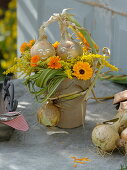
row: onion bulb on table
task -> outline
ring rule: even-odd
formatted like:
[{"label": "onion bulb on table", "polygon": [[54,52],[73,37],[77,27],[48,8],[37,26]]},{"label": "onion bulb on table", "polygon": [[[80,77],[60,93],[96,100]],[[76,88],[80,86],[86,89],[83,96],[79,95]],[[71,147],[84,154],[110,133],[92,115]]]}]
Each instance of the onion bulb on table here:
[{"label": "onion bulb on table", "polygon": [[120,137],[121,137],[120,141],[119,141],[118,145],[120,148],[120,143],[121,145],[124,149],[126,155],[127,153],[127,128],[125,128],[121,133]]},{"label": "onion bulb on table", "polygon": [[55,53],[55,48],[53,46],[47,39],[47,38],[46,34],[45,34],[43,29],[40,29],[39,36],[39,38],[36,42],[31,49],[31,50],[30,52],[32,57],[37,55],[38,56],[42,59],[40,60],[45,60],[50,57],[53,56],[55,56],[56,52]]},{"label": "onion bulb on table", "polygon": [[58,108],[59,107],[56,107],[53,103],[49,102],[45,104],[38,110],[37,117],[39,123],[44,125],[47,126],[57,126],[58,123],[60,118],[60,112]]},{"label": "onion bulb on table", "polygon": [[126,141],[127,141],[127,128],[126,128],[122,131],[121,135],[121,139],[122,139]]},{"label": "onion bulb on table", "polygon": [[126,124],[127,126],[127,113],[126,113],[122,115],[118,118],[116,122],[112,122],[112,124],[109,124],[108,122],[104,124],[98,125],[93,129],[92,134],[92,141],[94,145],[100,149],[105,152],[110,152],[114,150],[116,147],[117,149],[117,142],[120,138],[120,136],[118,132],[120,127]]},{"label": "onion bulb on table", "polygon": [[124,148],[124,147],[127,142],[126,140],[125,142],[125,140],[120,138],[119,141],[118,139],[116,143],[119,148],[122,148],[120,147]]},{"label": "onion bulb on table", "polygon": [[126,152],[127,154],[127,128],[125,129],[120,133],[120,137],[116,142],[117,147],[121,153],[125,154]]},{"label": "onion bulb on table", "polygon": [[116,142],[119,138],[119,135],[115,128],[114,129],[111,125],[105,124],[101,124],[103,125],[99,125],[95,127],[92,133],[92,141],[94,144],[96,146],[102,150],[106,152],[109,152],[115,149],[116,147]]}]

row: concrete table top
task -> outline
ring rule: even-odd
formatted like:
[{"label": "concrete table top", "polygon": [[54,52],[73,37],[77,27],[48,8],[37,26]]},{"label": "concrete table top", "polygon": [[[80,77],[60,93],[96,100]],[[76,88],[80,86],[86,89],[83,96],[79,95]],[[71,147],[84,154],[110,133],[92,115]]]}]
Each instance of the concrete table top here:
[{"label": "concrete table top", "polygon": [[[69,170],[74,169],[73,165],[73,161],[71,156],[76,156],[79,158],[83,157],[87,157],[92,160],[84,164],[77,164],[77,170],[119,170],[121,165],[126,164],[126,157],[119,152],[115,152],[111,155],[108,155],[104,157],[100,156],[97,152],[91,141],[91,133],[96,124],[97,123],[113,118],[116,112],[115,107],[112,103],[112,100],[108,100],[102,103],[98,103],[93,100],[89,100],[87,108],[86,119],[85,124],[85,128],[81,127],[72,129],[66,129],[70,134],[55,134],[51,136],[47,135],[45,127],[38,124],[36,118],[36,111],[39,105],[29,93],[22,83],[22,80],[14,80],[15,88],[15,98],[19,100],[18,110],[22,112],[29,124],[30,128],[27,132],[14,131],[12,138],[8,141],[4,142],[0,142],[0,170]],[[107,81],[99,81],[96,86],[96,94],[98,97],[111,95],[126,89],[125,86],[118,85]]]}]

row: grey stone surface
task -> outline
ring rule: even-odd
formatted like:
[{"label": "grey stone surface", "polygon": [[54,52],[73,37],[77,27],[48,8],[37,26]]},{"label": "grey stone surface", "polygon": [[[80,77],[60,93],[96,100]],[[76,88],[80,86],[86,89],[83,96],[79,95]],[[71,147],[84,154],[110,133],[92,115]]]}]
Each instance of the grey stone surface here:
[{"label": "grey stone surface", "polygon": [[[49,137],[46,133],[46,129],[42,126],[37,123],[36,118],[36,111],[39,105],[28,92],[26,88],[23,85],[21,80],[14,80],[16,94],[15,96],[19,102],[18,110],[22,112],[26,118],[29,123],[30,129],[26,132],[14,131],[13,135],[10,141],[0,142],[0,170],[69,170],[74,169],[73,164],[73,160],[69,157],[73,156],[82,157],[87,157],[92,160],[84,165],[78,164],[77,169],[80,170],[120,170],[120,165],[126,163],[126,157],[118,152],[114,152],[112,155],[108,155],[104,157],[98,155],[96,149],[93,145],[91,141],[91,134],[92,130],[97,123],[112,118],[116,112],[115,108],[112,104],[112,100],[108,100],[102,103],[97,103],[93,100],[89,100],[87,108],[86,120],[85,124],[85,128],[81,127],[67,130],[69,133],[69,135],[65,134],[56,134]],[[126,88],[125,87],[111,83],[107,81],[102,81],[97,83],[96,88],[96,95],[100,97],[101,96],[107,96],[118,92]]]}]

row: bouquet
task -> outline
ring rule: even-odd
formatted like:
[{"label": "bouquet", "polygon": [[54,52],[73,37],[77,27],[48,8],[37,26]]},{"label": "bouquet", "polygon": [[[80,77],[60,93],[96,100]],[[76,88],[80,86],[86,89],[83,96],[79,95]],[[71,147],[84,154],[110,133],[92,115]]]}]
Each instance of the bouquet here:
[{"label": "bouquet", "polygon": [[[21,57],[15,59],[15,64],[9,69],[4,74],[15,73],[19,72],[21,77],[23,75],[25,79],[25,84],[28,87],[31,94],[34,94],[38,102],[43,103],[37,113],[38,121],[42,124],[46,126],[57,126],[63,128],[70,128],[77,127],[84,124],[85,113],[86,105],[87,100],[91,92],[93,93],[93,89],[101,71],[104,67],[108,67],[112,71],[118,71],[118,68],[112,65],[107,61],[110,55],[110,51],[108,48],[104,47],[101,54],[99,48],[92,38],[89,32],[78,23],[72,14],[68,13],[68,9],[64,9],[62,13],[54,14],[50,17],[48,21],[44,22],[41,26],[39,30],[39,36],[38,40],[31,40],[22,44],[20,48],[21,53]],[[59,28],[61,36],[61,40],[58,42],[57,40],[53,45],[48,41],[46,33],[46,29],[52,22],[56,22],[59,24]]]}]

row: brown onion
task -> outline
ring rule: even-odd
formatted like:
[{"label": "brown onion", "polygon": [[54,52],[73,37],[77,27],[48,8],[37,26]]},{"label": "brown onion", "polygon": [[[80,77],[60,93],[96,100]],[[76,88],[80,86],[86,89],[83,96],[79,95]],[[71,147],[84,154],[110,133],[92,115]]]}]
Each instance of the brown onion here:
[{"label": "brown onion", "polygon": [[127,142],[123,139],[118,139],[116,143],[118,147],[124,147]]},{"label": "brown onion", "polygon": [[56,126],[58,124],[60,117],[60,112],[58,108],[59,107],[57,107],[53,104],[50,102],[49,102],[45,104],[38,110],[37,116],[38,120],[39,123],[44,125],[47,126]]},{"label": "brown onion", "polygon": [[123,130],[121,134],[121,139],[122,139],[126,141],[127,141],[127,128]]},{"label": "brown onion", "polygon": [[72,39],[70,36],[70,35],[67,30],[67,26],[66,23],[67,25],[66,21],[65,21],[61,19],[61,21],[59,21],[59,25],[61,34],[61,39],[60,43],[57,48],[56,50],[57,52],[57,56],[59,56],[64,60],[74,58],[82,55],[83,53],[82,46],[77,42],[73,40]]},{"label": "brown onion", "polygon": [[31,56],[35,56],[36,55],[40,56],[42,60],[45,60],[51,56],[54,56],[55,54],[55,50],[51,43],[47,40],[47,37],[44,33],[44,31],[40,31],[39,36],[39,38],[36,42],[31,49]]},{"label": "brown onion", "polygon": [[83,51],[81,45],[79,43],[72,40],[67,40],[63,41],[60,41],[62,42],[58,45],[57,50],[57,55],[59,56],[64,60],[77,57],[77,56],[81,56],[83,53]]}]

